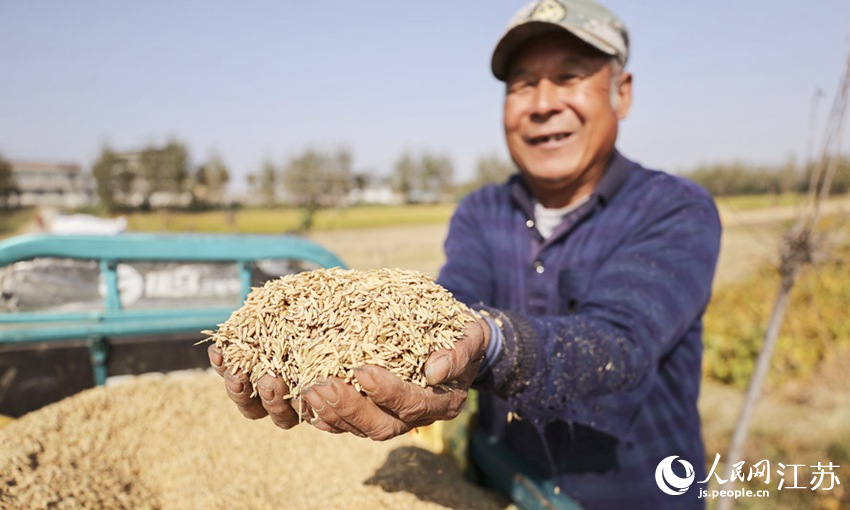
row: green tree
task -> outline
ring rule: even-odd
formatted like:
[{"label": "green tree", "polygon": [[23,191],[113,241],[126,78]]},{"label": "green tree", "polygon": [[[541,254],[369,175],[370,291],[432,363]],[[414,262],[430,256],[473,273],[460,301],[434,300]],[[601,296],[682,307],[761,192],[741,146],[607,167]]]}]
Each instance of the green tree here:
[{"label": "green tree", "polygon": [[12,172],[12,164],[0,154],[0,208],[5,209],[11,207],[11,199],[12,195],[17,193],[18,189]]},{"label": "green tree", "polygon": [[831,190],[832,194],[842,194],[850,192],[850,157],[844,156],[840,158],[835,174],[833,178]]},{"label": "green tree", "polygon": [[[809,162],[800,170],[794,158],[789,156],[784,162],[776,165],[754,165],[738,162],[718,164],[704,164],[682,174],[700,184],[715,196],[723,196],[753,194],[778,194],[792,192],[805,193],[812,184],[810,180],[814,166],[814,162]],[[831,188],[831,194],[842,194],[850,192],[850,157],[844,155],[838,157]]]},{"label": "green tree", "polygon": [[405,198],[405,202],[435,202],[443,200],[453,192],[453,185],[454,167],[448,156],[426,152],[415,158],[409,151],[405,151],[395,163],[391,181],[394,190],[401,193]]},{"label": "green tree", "polygon": [[512,161],[505,159],[494,151],[485,155],[479,156],[476,163],[475,173],[472,179],[461,185],[457,191],[459,196],[463,196],[476,189],[488,184],[495,184],[505,182],[510,175],[518,171]]},{"label": "green tree", "polygon": [[310,148],[290,160],[284,168],[282,176],[283,184],[290,197],[291,202],[302,210],[302,216],[299,228],[302,232],[312,230],[316,212],[321,208],[336,207],[342,205],[353,184],[352,171],[352,157],[349,150],[342,148],[332,153],[326,153]]},{"label": "green tree", "polygon": [[475,182],[477,186],[481,186],[493,183],[500,183],[506,180],[512,174],[516,172],[516,167],[511,161],[503,158],[493,151],[492,153],[479,157],[476,164]]},{"label": "green tree", "polygon": [[368,173],[358,173],[353,176],[353,185],[354,189],[362,191],[365,190],[369,183],[370,177]]},{"label": "green tree", "polygon": [[391,179],[391,183],[393,190],[400,193],[407,201],[411,192],[415,187],[414,181],[417,173],[417,165],[410,153],[406,150],[395,163],[393,173]]},{"label": "green tree", "polygon": [[278,171],[271,161],[266,160],[263,164],[258,183],[258,194],[261,198],[263,205],[267,207],[272,207],[277,205],[278,197],[277,191],[278,187],[279,179]]},{"label": "green tree", "polygon": [[[832,179],[831,194],[836,195],[850,192],[850,156],[844,155],[838,158],[836,169]],[[804,174],[800,178],[798,182],[798,191],[803,192],[807,192],[811,184],[811,177],[815,164],[814,162],[810,162],[806,167]]]},{"label": "green tree", "polygon": [[92,174],[96,181],[96,190],[101,203],[109,212],[113,212],[127,205],[125,199],[132,191],[136,176],[128,166],[127,160],[118,156],[109,146],[104,146],[98,158],[92,166]]},{"label": "green tree", "polygon": [[441,155],[427,153],[422,156],[421,164],[422,178],[420,182],[422,189],[436,200],[441,201],[452,193],[453,185],[454,167],[449,157]]},{"label": "green tree", "polygon": [[793,177],[793,161],[790,161],[778,166],[762,166],[746,164],[741,162],[702,165],[684,175],[705,187],[709,192],[716,196],[767,194],[774,194],[783,192],[788,186],[788,179]]},{"label": "green tree", "polygon": [[194,201],[199,205],[203,207],[216,206],[222,206],[224,203],[224,196],[229,178],[229,173],[227,168],[219,154],[214,151],[210,154],[208,161],[199,166],[196,172],[194,181],[195,181],[192,192]]},{"label": "green tree", "polygon": [[181,143],[172,139],[163,147],[150,146],[143,151],[140,158],[141,174],[144,184],[141,190],[143,197],[143,208],[151,208],[151,197],[157,193],[169,194],[173,196],[185,191],[186,184],[189,173],[189,156],[187,148]]},{"label": "green tree", "polygon": [[779,193],[782,194],[795,192],[800,175],[798,171],[798,166],[796,160],[793,155],[789,155],[781,166],[777,168],[777,180],[779,187]]}]

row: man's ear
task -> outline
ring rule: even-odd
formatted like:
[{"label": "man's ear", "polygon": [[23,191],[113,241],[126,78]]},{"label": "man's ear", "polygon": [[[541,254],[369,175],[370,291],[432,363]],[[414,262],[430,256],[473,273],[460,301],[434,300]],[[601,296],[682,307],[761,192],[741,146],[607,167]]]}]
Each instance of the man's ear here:
[{"label": "man's ear", "polygon": [[615,107],[617,112],[617,116],[619,120],[624,120],[627,116],[630,110],[632,102],[632,74],[624,70],[617,81],[617,89],[615,93],[616,97]]}]

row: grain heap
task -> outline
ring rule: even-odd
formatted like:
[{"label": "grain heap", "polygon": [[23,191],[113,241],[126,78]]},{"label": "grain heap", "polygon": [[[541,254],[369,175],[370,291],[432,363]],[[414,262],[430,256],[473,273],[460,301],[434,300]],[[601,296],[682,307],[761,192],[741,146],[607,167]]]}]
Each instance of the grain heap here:
[{"label": "grain heap", "polygon": [[290,389],[289,397],[297,397],[302,389],[319,378],[340,377],[360,388],[352,370],[367,363],[384,367],[405,380],[425,386],[422,368],[430,353],[442,348],[450,348],[461,336],[471,311],[428,276],[418,272],[395,269],[363,270],[348,270],[333,268],[298,273],[269,281],[263,286],[252,290],[245,302],[217,331],[204,331],[222,350],[226,366],[239,368],[255,382],[266,373],[281,377]]},{"label": "grain heap", "polygon": [[450,458],[425,450],[417,435],[409,434],[384,442],[367,441],[349,434],[329,434],[305,425],[284,432],[268,420],[246,420],[223,394],[221,378],[210,371],[140,377],[116,386],[92,388],[22,417],[0,429],[0,508],[5,510],[56,509],[140,509],[183,510],[209,508],[312,510],[323,509],[498,510],[504,506],[494,495],[466,481]]}]

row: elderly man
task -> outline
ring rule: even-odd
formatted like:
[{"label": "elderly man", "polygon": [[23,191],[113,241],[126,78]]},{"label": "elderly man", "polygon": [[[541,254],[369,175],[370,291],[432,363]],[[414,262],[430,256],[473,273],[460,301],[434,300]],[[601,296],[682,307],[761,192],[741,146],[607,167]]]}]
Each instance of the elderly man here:
[{"label": "elderly man", "polygon": [[[505,83],[504,129],[507,146],[519,172],[503,184],[484,187],[462,200],[453,216],[445,246],[447,260],[437,280],[458,298],[482,313],[455,350],[434,354],[425,367],[429,383],[449,385],[451,391],[413,386],[376,367],[365,367],[356,374],[366,395],[335,379],[314,385],[297,405],[312,408],[314,427],[386,440],[417,426],[453,417],[463,407],[469,387],[480,389],[478,426],[585,508],[703,508],[697,488],[677,495],[706,474],[697,403],[701,374],[702,316],[709,299],[721,230],[714,202],[704,190],[680,178],[645,168],[616,152],[617,124],[628,115],[632,99],[632,75],[624,69],[629,49],[627,29],[611,12],[590,0],[541,0],[521,9],[496,47],[491,62],[494,76]],[[245,415],[255,418],[268,415],[284,429],[299,423],[293,404],[278,398],[287,392],[273,377],[257,384],[261,399],[252,399],[244,375],[225,374],[227,390]],[[694,469],[655,473],[674,455]],[[213,348],[210,361],[221,370],[221,356]]]}]

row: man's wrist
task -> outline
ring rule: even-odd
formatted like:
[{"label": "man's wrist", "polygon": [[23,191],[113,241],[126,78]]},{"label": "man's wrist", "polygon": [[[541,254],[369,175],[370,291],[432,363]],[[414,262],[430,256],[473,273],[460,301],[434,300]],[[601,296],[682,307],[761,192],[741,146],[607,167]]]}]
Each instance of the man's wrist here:
[{"label": "man's wrist", "polygon": [[504,341],[504,335],[494,319],[486,315],[482,314],[482,319],[486,325],[485,338],[489,337],[489,341],[485,342],[486,346],[482,362],[479,366],[478,373],[479,377],[487,372],[496,360],[502,348]]}]

